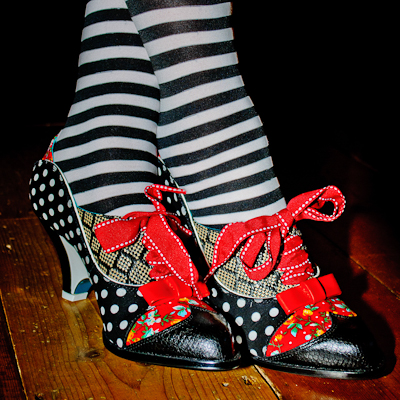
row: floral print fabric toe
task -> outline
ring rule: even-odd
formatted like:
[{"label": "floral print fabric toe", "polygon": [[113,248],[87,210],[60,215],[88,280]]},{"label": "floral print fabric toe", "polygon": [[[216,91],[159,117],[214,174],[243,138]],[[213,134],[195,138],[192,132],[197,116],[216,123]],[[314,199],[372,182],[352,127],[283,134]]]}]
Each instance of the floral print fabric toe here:
[{"label": "floral print fabric toe", "polygon": [[129,332],[126,343],[127,346],[131,345],[143,339],[147,338],[168,328],[188,318],[191,314],[191,306],[200,307],[212,311],[214,310],[204,303],[197,300],[185,298],[182,298],[173,302],[165,303],[158,306],[152,307],[138,319]]},{"label": "floral print fabric toe", "polygon": [[338,298],[331,298],[313,305],[309,305],[300,310],[296,310],[282,325],[276,332],[272,338],[267,348],[266,356],[272,356],[286,352],[327,332],[332,327],[332,320],[329,313],[332,313],[348,317],[353,317],[357,315],[352,311]]}]

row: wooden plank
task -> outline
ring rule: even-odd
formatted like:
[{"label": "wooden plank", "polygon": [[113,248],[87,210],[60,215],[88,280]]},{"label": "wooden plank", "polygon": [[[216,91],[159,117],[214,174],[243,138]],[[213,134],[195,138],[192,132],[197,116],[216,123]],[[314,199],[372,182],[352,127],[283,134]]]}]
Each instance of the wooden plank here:
[{"label": "wooden plank", "polygon": [[0,231],[2,279],[0,285],[3,295],[4,308],[7,316],[23,383],[29,399],[114,399],[123,400],[139,398],[144,399],[276,399],[276,395],[256,369],[252,366],[225,372],[210,372],[178,369],[135,363],[118,358],[105,349],[101,338],[102,324],[93,292],[87,300],[71,303],[60,298],[61,288],[61,279],[57,256],[53,247],[36,217],[13,220],[2,220],[3,227]]},{"label": "wooden plank", "polygon": [[[0,303],[0,381],[0,398],[8,400],[21,400],[26,398],[24,394],[23,388],[14,354],[14,353],[10,337],[9,338],[8,328],[3,309],[2,303]],[[0,292],[0,299],[1,297],[1,290]]]},{"label": "wooden plank", "polygon": [[400,388],[400,367],[394,365],[400,354],[400,349],[394,345],[400,340],[400,324],[398,320],[400,313],[400,302],[396,295],[358,264],[348,259],[347,254],[323,236],[301,224],[301,229],[307,233],[307,244],[314,259],[321,267],[323,275],[333,271],[343,291],[342,299],[361,316],[371,330],[388,359],[389,368],[387,376],[379,379],[355,381],[350,381],[305,377],[264,369],[265,373],[282,394],[284,399],[346,399],[358,400],[397,399]]}]

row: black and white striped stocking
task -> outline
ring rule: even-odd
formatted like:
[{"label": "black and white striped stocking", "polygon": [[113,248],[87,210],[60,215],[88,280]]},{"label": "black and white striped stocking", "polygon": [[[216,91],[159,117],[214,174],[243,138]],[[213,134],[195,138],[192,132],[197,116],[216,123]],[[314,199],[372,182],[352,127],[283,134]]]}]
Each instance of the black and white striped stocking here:
[{"label": "black and white striped stocking", "polygon": [[64,128],[60,133],[54,147],[54,160],[64,172],[78,205],[92,212],[124,215],[131,211],[153,211],[154,208],[144,195],[144,188],[156,181],[157,168],[156,132],[159,113],[159,87],[148,56],[128,11],[124,0],[90,0],[87,4],[83,31],[75,97]]},{"label": "black and white striped stocking", "polygon": [[266,136],[260,119],[245,89],[238,67],[238,60],[233,41],[233,33],[230,22],[231,3],[218,0],[126,0],[128,7],[152,63],[160,88],[160,116],[157,132],[157,143],[160,154],[179,185],[186,190],[189,206],[197,222],[210,226],[219,226],[236,221],[242,221],[265,214],[273,214],[286,206],[274,173]]}]

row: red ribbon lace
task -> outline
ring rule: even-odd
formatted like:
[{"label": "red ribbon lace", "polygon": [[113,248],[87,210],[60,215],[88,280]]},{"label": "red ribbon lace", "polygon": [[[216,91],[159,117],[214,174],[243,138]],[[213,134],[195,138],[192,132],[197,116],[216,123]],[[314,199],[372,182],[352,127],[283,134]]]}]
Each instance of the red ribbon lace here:
[{"label": "red ribbon lace", "polygon": [[[219,234],[214,248],[213,263],[206,280],[222,265],[229,259],[240,246],[244,245],[240,253],[240,257],[246,274],[253,280],[260,280],[265,278],[273,269],[277,265],[278,270],[283,271],[282,282],[287,285],[297,284],[309,278],[314,272],[307,253],[303,248],[303,243],[301,237],[297,235],[289,235],[290,228],[298,221],[305,219],[328,222],[336,220],[343,212],[345,207],[345,199],[339,189],[334,186],[329,186],[322,189],[308,192],[293,198],[288,204],[286,208],[271,216],[263,216],[252,219],[246,222],[239,222],[226,225]],[[263,265],[255,266],[256,259],[264,245],[268,252],[268,259]],[[319,210],[327,203],[332,203],[334,208],[331,214],[325,214]]]},{"label": "red ribbon lace", "polygon": [[145,194],[152,202],[157,211],[151,213],[141,212],[130,213],[122,218],[115,218],[102,222],[95,227],[95,234],[105,252],[114,252],[132,244],[138,239],[140,232],[144,233],[142,241],[144,246],[149,250],[146,260],[153,267],[149,274],[151,278],[158,280],[173,275],[192,288],[196,296],[200,300],[208,295],[208,291],[205,285],[199,281],[199,275],[180,237],[191,235],[191,231],[182,226],[178,217],[166,211],[165,207],[160,202],[162,198],[162,192],[185,193],[185,190],[159,185],[150,185],[145,190]]}]

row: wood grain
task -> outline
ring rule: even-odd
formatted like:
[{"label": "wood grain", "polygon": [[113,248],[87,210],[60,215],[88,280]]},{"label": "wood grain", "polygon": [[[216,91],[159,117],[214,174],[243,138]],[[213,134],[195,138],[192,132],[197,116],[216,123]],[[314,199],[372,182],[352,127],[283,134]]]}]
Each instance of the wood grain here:
[{"label": "wood grain", "polygon": [[[31,210],[26,193],[32,163],[41,156],[53,132],[47,132],[43,139],[9,154],[4,153],[0,160],[0,168],[3,178],[0,182],[0,293],[4,314],[0,314],[1,389],[5,399],[18,400],[25,398],[36,400],[47,399],[116,399],[120,400],[137,399],[230,399],[338,399],[342,400],[397,399],[400,388],[400,369],[396,362],[399,356],[400,324],[397,319],[400,314],[400,243],[396,216],[379,191],[381,177],[370,168],[332,148],[325,150],[323,162],[312,181],[337,184],[346,195],[348,202],[345,214],[332,224],[304,223],[300,226],[312,257],[321,267],[323,273],[334,272],[343,291],[342,298],[362,317],[377,339],[388,358],[388,374],[379,380],[349,381],[304,377],[253,366],[226,372],[208,372],[168,368],[125,361],[105,350],[101,336],[102,324],[93,294],[85,301],[70,303],[61,299],[61,276],[57,255],[49,239]],[[294,186],[296,194],[305,190]]]},{"label": "wood grain", "polygon": [[309,248],[313,249],[314,258],[320,265],[326,273],[333,271],[343,291],[342,299],[361,316],[374,335],[379,345],[385,353],[388,360],[388,368],[386,377],[378,379],[355,381],[336,380],[298,376],[286,373],[281,373],[269,370],[264,370],[271,380],[273,384],[277,386],[285,399],[333,399],[337,400],[358,399],[368,400],[385,399],[397,399],[400,388],[400,368],[395,364],[400,355],[400,351],[395,345],[400,339],[400,325],[398,319],[400,312],[400,303],[398,298],[386,287],[356,263],[348,259],[344,253],[323,236],[315,232],[307,232]]},{"label": "wood grain", "polygon": [[[20,400],[25,399],[22,383],[20,379],[19,372],[15,358],[14,352],[10,336],[9,337],[8,327],[2,305],[0,303],[0,382],[0,398],[10,400]],[[0,300],[1,298],[1,290],[0,292]]]},{"label": "wood grain", "polygon": [[3,278],[1,282],[2,299],[7,316],[23,383],[29,399],[113,399],[124,400],[137,399],[277,399],[276,395],[259,372],[252,366],[226,372],[209,372],[179,369],[135,363],[118,358],[105,349],[102,340],[102,323],[93,293],[84,301],[70,303],[60,298],[61,279],[57,256],[38,220],[31,218],[2,220],[3,226],[1,233]]}]

